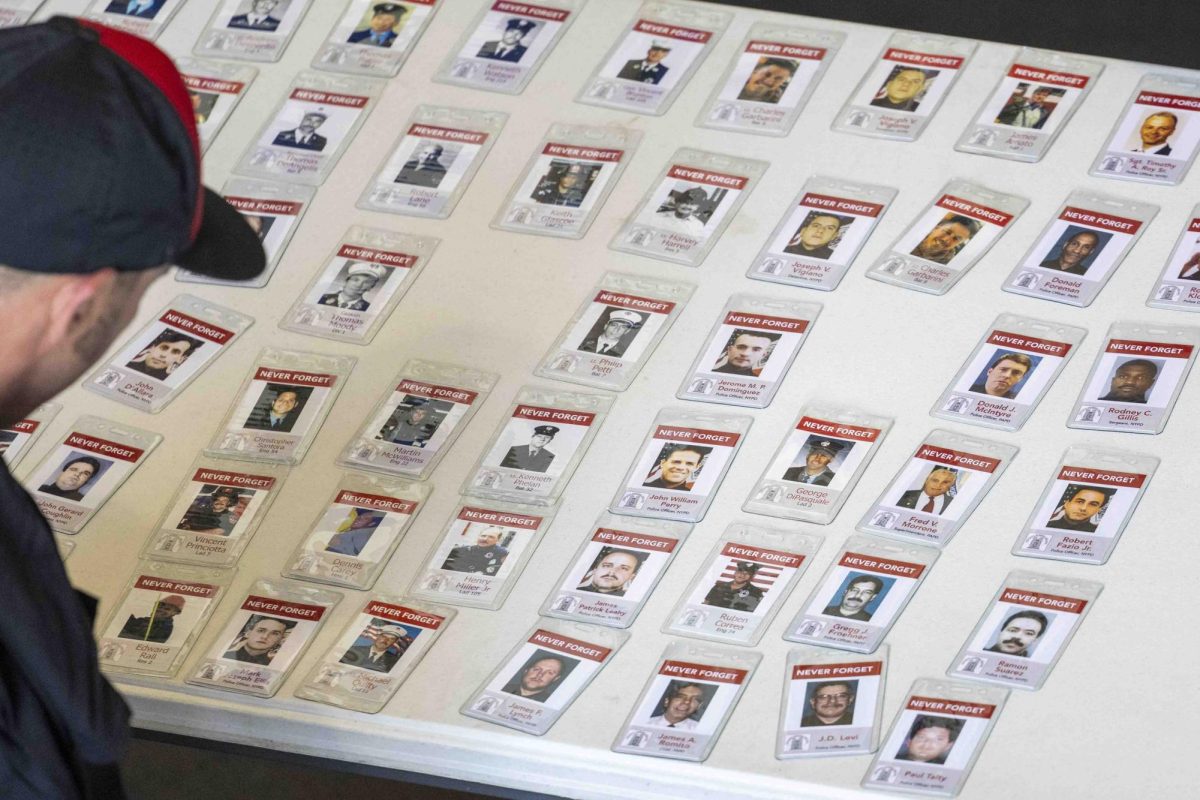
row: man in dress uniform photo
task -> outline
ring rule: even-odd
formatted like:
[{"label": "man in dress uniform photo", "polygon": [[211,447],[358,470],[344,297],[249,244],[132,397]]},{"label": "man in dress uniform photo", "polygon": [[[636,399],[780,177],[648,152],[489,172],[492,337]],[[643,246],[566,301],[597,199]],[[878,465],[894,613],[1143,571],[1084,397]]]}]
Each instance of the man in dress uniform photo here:
[{"label": "man in dress uniform photo", "polygon": [[817,727],[853,724],[856,680],[850,681],[827,681],[818,683],[813,686],[808,702],[810,708],[803,713],[800,723],[800,727]]},{"label": "man in dress uniform photo", "polygon": [[884,583],[880,578],[868,575],[853,574],[839,599],[821,611],[823,615],[869,622],[874,614],[865,609],[884,589]]},{"label": "man in dress uniform photo", "polygon": [[735,562],[733,578],[728,581],[718,581],[710,589],[702,601],[703,604],[753,613],[764,596],[764,590],[754,585],[752,581],[760,566],[753,562]]},{"label": "man in dress uniform photo", "polygon": [[148,617],[135,617],[131,613],[117,637],[159,643],[165,643],[173,633],[173,619],[184,610],[185,600],[181,595],[173,594],[157,599]]},{"label": "man in dress uniform photo", "polygon": [[560,430],[557,426],[549,425],[535,426],[529,445],[511,446],[499,464],[503,467],[541,473],[545,473],[555,457],[554,453],[545,448]]},{"label": "man in dress uniform photo", "polygon": [[364,312],[369,309],[371,303],[364,298],[364,294],[371,291],[388,276],[389,268],[382,265],[362,262],[354,262],[347,271],[347,276],[340,289],[320,296],[317,302],[320,305],[332,306],[353,311]]},{"label": "man in dress uniform photo", "polygon": [[251,0],[248,12],[233,16],[226,27],[233,28],[244,28],[258,31],[275,32],[280,24],[280,19],[272,16],[272,12],[280,5],[281,0]]},{"label": "man in dress uniform photo", "polygon": [[814,439],[810,437],[807,443],[804,466],[791,466],[783,474],[783,480],[818,486],[829,486],[836,473],[828,468],[829,463],[847,446],[845,442],[829,439]]},{"label": "man in dress uniform photo", "polygon": [[243,427],[253,429],[266,430],[283,433],[290,433],[311,390],[311,387],[295,387],[281,384],[267,383],[260,397],[244,422]]},{"label": "man in dress uniform photo", "polygon": [[1098,399],[1102,401],[1143,404],[1147,403],[1147,395],[1157,379],[1158,367],[1153,361],[1146,359],[1132,359],[1122,364],[1115,372],[1110,382],[1110,391]]},{"label": "man in dress uniform photo", "polygon": [[1009,616],[1003,623],[994,643],[984,649],[989,652],[994,652],[1015,657],[1028,658],[1032,647],[1050,625],[1046,615],[1034,610],[1020,610]]},{"label": "man in dress uniform photo", "polygon": [[840,233],[843,227],[847,226],[853,222],[853,218],[818,212],[810,212],[804,223],[784,248],[783,252],[795,255],[825,260],[833,256],[834,248],[829,245]]},{"label": "man in dress uniform photo", "polygon": [[161,381],[164,380],[190,356],[193,351],[203,344],[200,341],[173,330],[166,330],[158,335],[152,342],[124,366]]},{"label": "man in dress uniform photo", "polygon": [[711,452],[711,448],[680,444],[665,446],[660,460],[650,475],[657,473],[658,477],[653,480],[643,482],[643,487],[667,489],[678,491],[691,491],[694,485],[694,475],[700,468],[705,456]]},{"label": "man in dress uniform photo", "polygon": [[608,316],[600,333],[587,338],[577,347],[580,351],[606,355],[620,358],[636,336],[643,322],[643,316],[631,310],[609,307]]},{"label": "man in dress uniform photo", "polygon": [[318,111],[305,112],[297,128],[280,131],[273,140],[272,144],[319,152],[324,150],[328,140],[315,131],[329,118],[326,113]]},{"label": "man in dress uniform photo", "polygon": [[81,456],[70,459],[63,467],[55,479],[39,487],[38,491],[47,494],[76,502],[82,500],[92,480],[96,478],[101,471],[101,463],[99,459],[89,456]]},{"label": "man in dress uniform photo", "polygon": [[661,62],[667,57],[671,50],[671,46],[667,42],[655,39],[651,44],[644,59],[634,59],[627,61],[618,73],[617,78],[658,85],[670,69]]},{"label": "man in dress uniform photo", "polygon": [[440,569],[457,572],[480,573],[491,576],[498,572],[510,551],[499,543],[504,534],[504,529],[492,525],[480,532],[474,545],[460,545],[452,548]]},{"label": "man in dress uniform photo", "polygon": [[439,161],[445,152],[445,148],[441,143],[426,141],[418,152],[410,159],[405,162],[393,182],[432,188],[437,188],[447,173],[447,167]]},{"label": "man in dress uniform photo", "polygon": [[1098,526],[1093,520],[1097,515],[1102,514],[1114,490],[1091,486],[1083,486],[1072,484],[1067,487],[1060,506],[1045,527],[1055,529],[1060,529],[1084,533],[1094,533]]},{"label": "man in dress uniform photo", "polygon": [[[528,664],[509,680],[502,688],[503,692],[541,703],[546,702],[569,673],[571,666],[564,657],[545,654]],[[546,652],[538,651],[538,655]]]},{"label": "man in dress uniform photo", "polygon": [[247,625],[235,640],[229,650],[223,653],[222,658],[264,666],[269,666],[286,636],[287,632],[295,626],[296,622],[262,615],[252,615]]},{"label": "man in dress uniform photo", "polygon": [[969,392],[1008,399],[1014,399],[1019,392],[1018,387],[1033,366],[1032,358],[1024,354],[1001,351],[1000,355],[996,357],[987,369],[982,379],[975,383],[969,388]]},{"label": "man in dress uniform photo", "polygon": [[354,31],[348,38],[347,42],[386,48],[390,48],[397,37],[395,27],[408,10],[404,6],[396,3],[379,3],[372,7],[372,15],[366,28]]},{"label": "man in dress uniform photo", "polygon": [[353,646],[339,659],[341,663],[383,673],[390,672],[412,642],[404,628],[394,625],[381,627],[371,643]]},{"label": "man in dress uniform photo", "polygon": [[475,56],[481,58],[511,62],[515,63],[520,61],[528,48],[522,43],[526,36],[537,27],[537,23],[531,20],[519,18],[511,18],[507,20],[500,40],[486,41]]}]

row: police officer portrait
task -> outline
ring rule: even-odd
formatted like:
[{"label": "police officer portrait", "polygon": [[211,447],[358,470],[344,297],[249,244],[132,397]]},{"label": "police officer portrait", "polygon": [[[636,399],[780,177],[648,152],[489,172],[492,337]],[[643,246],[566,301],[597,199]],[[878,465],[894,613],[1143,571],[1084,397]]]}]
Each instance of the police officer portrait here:
[{"label": "police officer portrait", "polygon": [[628,59],[615,76],[620,79],[659,85],[670,70],[667,61],[672,49],[672,41],[664,39],[652,39],[646,48],[646,52],[642,57]]},{"label": "police officer portrait", "polygon": [[1118,489],[1084,484],[1068,484],[1055,505],[1043,527],[1085,533],[1096,533]]},{"label": "police officer portrait", "polygon": [[138,351],[124,366],[147,376],[164,382],[198,350],[204,345],[203,341],[195,337],[189,336],[171,328],[164,328],[152,340]]},{"label": "police officer portrait", "polygon": [[761,565],[747,561],[728,561],[722,568],[719,578],[708,591],[701,602],[708,605],[754,614],[770,585],[764,578],[759,576]]},{"label": "police officer portrait", "polygon": [[517,63],[521,61],[543,25],[540,21],[521,17],[505,17],[500,22],[501,29],[498,37],[485,41],[476,53],[476,57],[486,59]]},{"label": "police officer portrait", "polygon": [[601,173],[604,165],[565,159],[552,159],[530,194],[530,198],[540,204],[572,207],[577,208],[582,205],[590,189]]},{"label": "police officer portrait", "polygon": [[409,395],[405,395],[374,438],[378,440],[396,444],[418,447],[426,446],[453,407],[451,402]]},{"label": "police officer portrait", "polygon": [[409,9],[401,3],[383,2],[371,5],[347,39],[347,43],[384,48],[391,48],[398,36],[400,30],[408,20]]},{"label": "police officer portrait", "polygon": [[646,320],[650,316],[648,312],[639,312],[619,307],[598,305],[599,314],[595,321],[575,349],[579,351],[619,358],[632,356],[626,353],[641,331]]},{"label": "police officer portrait", "polygon": [[721,348],[719,354],[709,368],[709,372],[752,378],[761,378],[769,360],[782,338],[782,334],[757,330],[735,328],[729,334]]},{"label": "police officer portrait", "polygon": [[836,476],[838,470],[854,447],[854,442],[814,434],[810,434],[801,446],[792,463],[782,474],[782,480],[791,482],[828,487]]},{"label": "police officer portrait", "polygon": [[414,143],[411,154],[405,161],[392,182],[435,189],[439,187],[462,150],[462,144],[425,138],[417,138]]},{"label": "police officer portrait", "polygon": [[315,287],[309,301],[317,305],[336,307],[340,309],[357,312],[367,312],[381,295],[385,295],[390,288],[387,284],[395,269],[379,264],[347,259],[342,265],[333,264]]},{"label": "police officer portrait", "polygon": [[452,546],[441,565],[441,569],[454,572],[477,573],[489,576],[497,576],[505,562],[523,540],[518,538],[519,530],[491,524],[468,523],[457,535],[448,537],[453,542],[462,542]]},{"label": "police officer portrait", "polygon": [[689,443],[668,442],[662,447],[651,468],[642,481],[642,487],[688,492],[692,491],[710,455],[714,451],[712,447],[693,445]]},{"label": "police officer portrait", "polygon": [[273,33],[277,31],[283,19],[287,14],[292,0],[244,0],[236,6],[233,16],[227,22],[227,27],[237,29],[247,29],[252,31]]}]

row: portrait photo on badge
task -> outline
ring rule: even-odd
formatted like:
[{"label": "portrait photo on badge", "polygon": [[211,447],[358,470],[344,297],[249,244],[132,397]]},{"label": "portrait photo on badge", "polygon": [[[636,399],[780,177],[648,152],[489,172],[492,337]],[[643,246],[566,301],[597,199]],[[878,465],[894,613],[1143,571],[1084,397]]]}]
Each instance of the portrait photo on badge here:
[{"label": "portrait photo on badge", "polygon": [[961,391],[1007,399],[1017,399],[1026,388],[1035,384],[1033,379],[1043,356],[999,348],[995,348],[987,356],[986,365],[980,368],[973,374],[964,374],[964,380],[970,380],[969,386]]},{"label": "portrait photo on badge", "polygon": [[703,186],[694,183],[668,178],[658,190],[651,202],[647,204],[640,220],[644,224],[695,237],[701,237],[716,229],[724,212],[721,207],[723,202],[730,194],[735,197],[741,192],[717,186]]},{"label": "portrait photo on badge", "polygon": [[878,575],[850,571],[830,595],[828,603],[820,613],[827,616],[851,619],[859,621],[870,622],[883,603],[895,582],[894,578]]},{"label": "portrait photo on badge", "polygon": [[868,104],[882,109],[916,112],[925,98],[932,91],[941,70],[899,64],[892,67]]},{"label": "portrait photo on badge", "polygon": [[[699,731],[702,727],[709,732],[716,727],[714,722],[704,723],[704,717],[720,687],[715,684],[671,679],[660,693],[650,696],[655,699],[632,723],[667,728],[676,728]],[[721,715],[719,711],[710,716],[718,721]]]},{"label": "portrait photo on badge", "polygon": [[[601,545],[595,557],[585,565],[582,575],[570,576],[563,588],[575,591],[595,593],[609,597],[621,597],[633,602],[640,601],[654,581],[654,574],[668,557],[667,553],[654,553],[613,546]],[[645,565],[650,560],[650,566]]]},{"label": "portrait photo on badge", "polygon": [[783,480],[821,486],[830,486],[836,477],[838,471],[854,450],[855,442],[810,433],[801,444],[792,461],[779,477]]},{"label": "portrait photo on badge", "polygon": [[201,484],[199,489],[193,496],[187,508],[174,524],[174,529],[216,536],[227,537],[244,531],[236,529],[257,493],[257,489],[211,484]]},{"label": "portrait photo on badge", "polygon": [[402,624],[388,619],[372,617],[365,628],[360,632],[351,645],[338,659],[339,663],[382,673],[389,673],[423,632],[422,628]]},{"label": "portrait photo on badge", "polygon": [[580,664],[579,660],[560,653],[538,648],[514,671],[507,675],[501,675],[505,680],[499,691],[519,697],[526,700],[543,703],[549,700],[572,672]]},{"label": "portrait photo on badge", "polygon": [[53,467],[38,488],[38,492],[77,502],[83,500],[88,493],[99,485],[103,476],[114,464],[113,460],[71,449],[68,454]]},{"label": "portrait photo on badge", "polygon": [[805,692],[803,705],[797,727],[821,727],[853,724],[859,683],[858,679],[834,679],[810,681]]},{"label": "portrait photo on badge", "polygon": [[275,431],[283,433],[299,433],[303,430],[295,428],[315,387],[266,382],[254,404],[242,424],[243,428]]},{"label": "portrait photo on badge", "polygon": [[662,446],[654,460],[653,465],[643,477],[642,486],[650,488],[659,488],[690,492],[698,481],[710,455],[715,448],[687,443],[668,442]]}]

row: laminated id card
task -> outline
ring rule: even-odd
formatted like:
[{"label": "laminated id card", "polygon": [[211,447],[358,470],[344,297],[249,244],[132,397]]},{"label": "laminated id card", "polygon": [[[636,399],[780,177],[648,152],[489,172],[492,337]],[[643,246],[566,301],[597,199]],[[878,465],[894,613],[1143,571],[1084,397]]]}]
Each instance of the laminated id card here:
[{"label": "laminated id card", "polygon": [[508,198],[491,223],[497,229],[581,239],[586,232],[629,161],[642,136],[642,132],[616,126],[593,126],[552,123]]},{"label": "laminated id card", "polygon": [[10,472],[27,452],[37,438],[44,432],[45,428],[54,418],[62,408],[61,404],[50,402],[41,405],[26,417],[13,423],[11,427],[0,428],[0,455]]},{"label": "laminated id card", "polygon": [[508,118],[508,113],[426,105],[418,105],[383,164],[358,200],[358,207],[367,210],[441,219],[450,215],[486,157]]},{"label": "laminated id card", "polygon": [[294,234],[315,192],[313,188],[292,184],[233,177],[223,186],[222,193],[223,199],[239,211],[258,237],[266,256],[266,267],[260,275],[249,280],[237,281],[215,278],[181,269],[176,270],[176,280],[190,282],[252,288],[258,288],[266,285],[275,269],[284,250]]},{"label": "laminated id card", "polygon": [[161,410],[247,329],[253,324],[253,318],[199,297],[184,294],[178,296],[132,338],[107,362],[98,367],[83,383],[83,388],[146,412],[155,413]]},{"label": "laminated id card", "polygon": [[676,395],[680,399],[759,408],[768,406],[795,359],[810,327],[821,311],[821,304],[739,294],[730,298]]},{"label": "laminated id card", "polygon": [[345,233],[312,281],[280,322],[281,328],[320,337],[364,344],[370,343],[424,267],[440,243],[439,239],[397,233],[354,225]]},{"label": "laminated id card", "polygon": [[572,22],[583,0],[540,0],[536,3],[510,0],[489,0],[472,26],[465,30],[462,38],[445,60],[434,80],[479,89],[515,94],[521,92]]},{"label": "laminated id card", "polygon": [[1013,221],[1028,205],[1028,200],[1012,195],[1003,194],[966,180],[952,179],[941,190],[938,197],[884,253],[880,255],[866,274],[871,278],[907,288],[938,295],[947,293],[968,270],[985,255]]},{"label": "laminated id card", "polygon": [[1028,162],[1040,161],[1086,96],[1103,70],[1103,63],[1070,54],[1027,48],[1021,49],[975,118],[965,129],[954,148],[960,151]]},{"label": "laminated id card", "polygon": [[193,49],[195,55],[224,59],[234,59],[264,62],[275,62],[279,60],[308,8],[311,0],[220,0],[206,28],[200,35]]},{"label": "laminated id card", "polygon": [[110,27],[153,41],[186,0],[92,0],[84,16]]},{"label": "laminated id card", "polygon": [[630,627],[692,528],[690,524],[659,520],[637,519],[602,513],[557,585],[539,611],[541,615],[622,628]]},{"label": "laminated id card", "polygon": [[423,480],[432,472],[482,403],[499,378],[496,374],[448,364],[415,359],[408,361],[393,383],[393,387],[381,400],[363,427],[336,459],[343,466]]},{"label": "laminated id card", "polygon": [[1035,690],[1041,687],[1103,588],[1101,583],[1016,570],[1009,573],[984,615],[948,670],[947,676],[998,683],[1011,687]]},{"label": "laminated id card", "polygon": [[193,666],[186,683],[267,697],[276,693],[307,648],[332,609],[343,598],[342,594],[282,579],[264,578],[256,581],[241,599],[238,607],[213,639],[208,642],[208,649]]},{"label": "laminated id card", "polygon": [[1068,427],[1096,430],[1108,430],[1157,435],[1163,430],[1194,360],[1196,346],[1200,344],[1200,328],[1189,326],[1118,322],[1110,326],[1102,348],[1067,422]]},{"label": "laminated id card", "polygon": [[613,402],[612,396],[527,386],[519,390],[508,416],[491,439],[463,486],[462,493],[537,505],[553,505],[561,494],[596,434]]},{"label": "laminated id card", "polygon": [[889,486],[858,522],[856,530],[943,547],[954,536],[1018,453],[1016,446],[936,428],[928,434]]},{"label": "laminated id card", "polygon": [[691,266],[699,265],[740,208],[746,196],[769,166],[767,162],[680,147],[673,155],[653,187],[610,244],[613,249]]},{"label": "laminated id card", "polygon": [[660,410],[635,460],[613,498],[609,510],[615,514],[650,517],[687,522],[698,522],[703,519],[753,420],[750,416],[717,413],[678,408]]},{"label": "laminated id card", "polygon": [[511,590],[530,556],[553,519],[556,508],[537,507],[483,500],[467,496],[462,498],[446,524],[442,537],[434,543],[422,569],[416,575],[409,590],[410,595],[453,604],[494,610],[500,607]]},{"label": "laminated id card", "polygon": [[849,182],[833,178],[815,176],[808,179],[782,219],[752,263],[746,274],[749,278],[826,291],[835,289],[897,193],[894,188]]},{"label": "laminated id card", "polygon": [[705,643],[676,641],[669,643],[612,747],[615,752],[701,762],[707,758],[761,659],[761,655],[755,652],[722,648]]},{"label": "laminated id card", "polygon": [[4,28],[20,26],[27,24],[32,16],[45,0],[0,0],[0,29]]},{"label": "laminated id card", "polygon": [[323,47],[314,56],[311,66],[317,69],[385,78],[395,76],[416,45],[439,5],[438,0],[404,0],[400,2],[381,2],[377,0],[350,0]]},{"label": "laminated id card", "polygon": [[1013,270],[1003,287],[1006,291],[1082,307],[1090,305],[1132,248],[1159,209],[1157,205],[1082,191],[1075,191],[1070,194],[1053,221],[1045,228],[1037,241]]},{"label": "laminated id card", "polygon": [[959,422],[1014,431],[1023,426],[1086,335],[1086,329],[1005,313],[995,319],[946,390],[930,410],[932,416]]},{"label": "laminated id card", "polygon": [[187,58],[178,59],[177,66],[183,78],[192,106],[201,146],[201,153],[205,152],[236,107],[258,73],[256,68],[245,65],[226,64]]},{"label": "laminated id card", "polygon": [[264,348],[259,354],[228,415],[206,451],[211,454],[291,464],[300,463],[357,359],[350,357]]},{"label": "laminated id card", "polygon": [[833,130],[904,141],[915,141],[952,87],[960,70],[977,47],[976,41],[914,32],[898,31],[893,34],[876,62],[868,71],[842,109],[832,126]]},{"label": "laminated id card", "polygon": [[1148,306],[1170,310],[1189,311],[1200,311],[1200,203],[1192,209],[1185,229],[1181,232],[1174,248],[1147,301]]},{"label": "laminated id card", "polygon": [[459,710],[463,715],[535,735],[542,735],[548,731],[571,703],[579,696],[629,637],[629,632],[571,622],[540,620]]},{"label": "laminated id card", "polygon": [[290,577],[358,589],[370,589],[432,490],[429,485],[347,472],[340,478],[328,502],[288,560],[281,574]]},{"label": "laminated id card", "polygon": [[828,65],[847,37],[844,33],[785,26],[772,22],[761,22],[753,25],[697,119],[696,125],[739,132],[784,136],[788,134]]},{"label": "laminated id card", "polygon": [[822,536],[791,532],[745,523],[733,523],[728,526],[663,626],[665,633],[753,646],[757,644],[777,612],[803,574],[821,543]]},{"label": "laminated id card", "polygon": [[624,273],[606,272],[535,370],[535,375],[617,391],[627,389],[695,290],[694,284],[663,280]]},{"label": "laminated id card", "polygon": [[290,470],[285,466],[202,456],[189,467],[183,482],[143,548],[143,557],[226,569],[236,563],[277,497]]},{"label": "laminated id card", "polygon": [[783,636],[785,640],[862,653],[874,653],[923,581],[940,554],[937,549],[881,539],[877,537],[853,534],[848,539],[800,611],[789,624]]},{"label": "laminated id card", "polygon": [[794,648],[788,652],[782,706],[775,755],[780,760],[828,756],[853,755],[873,752],[877,748],[880,731],[889,647],[885,643],[872,655],[860,656],[814,647]]},{"label": "laminated id card", "polygon": [[236,571],[140,560],[97,639],[99,662],[104,671],[132,672],[162,677],[174,677],[198,635],[207,623]]},{"label": "laminated id card", "polygon": [[823,524],[831,523],[865,471],[892,423],[892,419],[845,407],[812,403],[804,408],[742,507],[747,512]]},{"label": "laminated id card", "polygon": [[1012,550],[1014,555],[1095,564],[1107,563],[1159,464],[1159,459],[1151,455],[1076,445],[1067,448],[1050,481],[1026,523]]},{"label": "laminated id card", "polygon": [[331,649],[313,666],[295,693],[297,697],[366,713],[376,713],[383,708],[433,645],[458,612],[448,607],[384,595],[373,595],[351,621]]},{"label": "laminated id card", "polygon": [[1142,78],[1090,170],[1090,175],[1170,185],[1181,183],[1195,158],[1200,140],[1200,79],[1192,75],[1149,74]]},{"label": "laminated id card", "polygon": [[863,788],[952,797],[960,792],[974,765],[1009,694],[1008,689],[941,679],[916,679],[907,694],[888,733],[862,781]]},{"label": "laminated id card", "polygon": [[94,416],[82,416],[75,421],[60,442],[23,481],[51,528],[59,533],[76,534],[146,458],[162,440],[162,435]]},{"label": "laminated id card", "polygon": [[362,124],[382,89],[382,81],[305,73],[300,73],[291,84],[282,103],[243,154],[236,168],[237,173],[313,186],[322,184]]}]

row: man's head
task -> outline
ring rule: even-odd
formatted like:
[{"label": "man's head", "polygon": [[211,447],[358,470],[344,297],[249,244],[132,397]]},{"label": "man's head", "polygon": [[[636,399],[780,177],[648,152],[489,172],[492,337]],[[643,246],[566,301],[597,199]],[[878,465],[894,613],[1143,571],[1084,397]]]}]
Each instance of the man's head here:
[{"label": "man's head", "polygon": [[239,492],[231,491],[227,491],[219,490],[212,495],[210,502],[210,508],[213,513],[221,514],[237,504],[240,498]]},{"label": "man's head", "polygon": [[1013,614],[1005,620],[997,637],[995,647],[1000,652],[1011,655],[1025,654],[1030,646],[1043,634],[1048,626],[1048,620],[1045,615],[1040,612],[1031,610],[1023,610]]},{"label": "man's head", "polygon": [[816,475],[823,471],[843,447],[841,443],[828,440],[817,440],[809,443],[806,456],[806,467],[809,474]]},{"label": "man's head", "polygon": [[779,337],[757,331],[741,330],[734,330],[730,343],[725,347],[725,356],[727,364],[741,370],[751,370],[759,367],[766,356],[771,345]]},{"label": "man's head", "polygon": [[185,599],[179,595],[168,595],[159,599],[153,609],[153,617],[158,620],[170,619],[181,613],[185,605]]},{"label": "man's head", "polygon": [[274,398],[271,405],[271,411],[274,416],[283,417],[291,413],[297,406],[299,402],[298,392],[291,390],[282,390],[277,393]]},{"label": "man's head", "polygon": [[583,165],[577,164],[572,164],[560,173],[557,184],[557,189],[561,193],[576,189],[580,186],[584,179],[586,170]]},{"label": "man's head", "polygon": [[387,268],[380,265],[356,262],[349,269],[341,293],[349,297],[357,299],[377,286],[387,276]]},{"label": "man's head", "polygon": [[685,219],[697,213],[701,206],[707,199],[707,195],[704,190],[698,187],[693,187],[676,196],[673,210],[676,218]]},{"label": "man's head", "polygon": [[838,234],[844,222],[844,218],[831,214],[816,213],[810,215],[805,223],[796,234],[794,241],[799,244],[802,249],[809,251],[818,250],[828,245]]},{"label": "man's head", "polygon": [[669,692],[663,701],[664,712],[662,716],[670,723],[676,724],[690,717],[698,711],[703,704],[704,696],[704,690],[699,684],[673,682]]},{"label": "man's head", "polygon": [[444,151],[444,146],[434,143],[429,143],[420,150],[417,157],[420,166],[428,167],[437,165],[440,166],[440,157]]},{"label": "man's head", "polygon": [[1152,387],[1156,380],[1158,372],[1158,367],[1154,362],[1147,359],[1133,359],[1122,364],[1116,371],[1111,381],[1109,394],[1113,399],[1134,402],[1145,402],[1146,394]]},{"label": "man's head", "polygon": [[510,47],[515,46],[537,25],[529,20],[514,18],[508,21],[502,34],[501,40],[504,45]]},{"label": "man's head", "polygon": [[922,489],[923,493],[931,498],[946,494],[955,484],[957,479],[957,471],[951,468],[943,467],[936,467],[929,474],[924,481]]},{"label": "man's head", "polygon": [[838,719],[850,709],[855,699],[855,692],[851,682],[826,681],[817,684],[814,688],[809,702],[812,709],[820,720],[828,724]]},{"label": "man's head", "polygon": [[929,77],[925,71],[917,68],[903,68],[895,72],[885,85],[884,90],[885,96],[891,103],[899,105],[910,102],[924,89]]},{"label": "man's head", "polygon": [[636,576],[641,563],[641,555],[629,550],[613,549],[602,555],[591,571],[590,586],[599,592],[604,593],[623,591]]},{"label": "man's head", "polygon": [[777,101],[782,92],[795,74],[798,63],[789,59],[766,57],[760,59],[745,84],[740,95],[741,99],[768,101]]},{"label": "man's head", "polygon": [[428,414],[428,410],[422,406],[417,406],[410,410],[407,416],[407,422],[414,425],[422,423]]},{"label": "man's head", "polygon": [[735,586],[743,586],[751,582],[758,570],[758,565],[752,562],[735,562],[734,569],[734,574],[731,582]]},{"label": "man's head", "polygon": [[325,122],[327,118],[327,114],[316,111],[312,111],[304,114],[298,127],[300,131],[306,135],[311,134]]},{"label": "man's head", "polygon": [[1004,397],[1020,382],[1032,367],[1032,360],[1026,355],[1019,353],[1004,353],[993,361],[985,373],[984,388],[986,394],[999,397]]},{"label": "man's head", "polygon": [[54,481],[54,485],[59,489],[65,491],[77,491],[87,485],[100,471],[101,464],[98,459],[88,456],[81,456],[68,461]]},{"label": "man's head", "polygon": [[914,255],[933,260],[948,259],[962,247],[982,227],[978,221],[961,215],[948,215],[931,230],[913,252]]},{"label": "man's head", "polygon": [[611,310],[603,332],[605,337],[612,339],[619,338],[629,331],[641,325],[642,317],[635,312],[622,309]]},{"label": "man's head", "polygon": [[694,474],[700,465],[705,453],[698,449],[694,449],[684,446],[680,446],[669,450],[661,459],[658,466],[662,478],[666,483],[674,485],[683,485],[691,482]]},{"label": "man's head", "polygon": [[386,626],[381,628],[374,641],[371,649],[381,652],[385,651],[392,647],[406,635],[405,630],[398,626]]},{"label": "man's head", "polygon": [[1164,145],[1176,130],[1178,119],[1174,113],[1168,112],[1156,112],[1147,117],[1140,128],[1140,133],[1143,149],[1158,148]]},{"label": "man's head", "polygon": [[520,681],[520,691],[526,695],[535,694],[544,691],[558,682],[563,676],[566,664],[562,658],[554,656],[546,656],[538,659],[524,669],[521,674]]},{"label": "man's head", "polygon": [[540,449],[548,444],[560,430],[557,426],[547,425],[535,426],[530,442],[530,447],[536,449]]},{"label": "man's head", "polygon": [[882,579],[872,576],[860,575],[851,579],[843,593],[839,605],[839,611],[845,616],[851,616],[861,611],[876,597],[882,592],[884,585]]},{"label": "man's head", "polygon": [[486,548],[495,546],[499,542],[502,537],[504,532],[501,528],[494,526],[490,526],[481,531],[478,535],[476,541],[477,546]]},{"label": "man's head", "polygon": [[359,530],[377,526],[380,524],[383,518],[383,513],[376,510],[357,508],[354,513],[353,517],[350,521],[349,530]]},{"label": "man's head", "polygon": [[281,0],[252,0],[251,8],[253,13],[260,15],[266,15],[272,13],[279,4]]},{"label": "man's head", "polygon": [[652,64],[656,64],[663,60],[669,53],[671,49],[670,44],[662,40],[655,40],[652,41],[647,53],[645,60]]},{"label": "man's head", "polygon": [[1096,233],[1088,231],[1080,231],[1069,238],[1063,245],[1058,259],[1060,266],[1064,269],[1072,268],[1079,264],[1093,252],[1099,243],[1099,237]]},{"label": "man's head", "polygon": [[142,361],[146,366],[156,370],[170,372],[187,358],[196,342],[192,338],[169,331],[160,336],[148,347],[143,356]]},{"label": "man's head", "polygon": [[369,24],[371,30],[376,33],[384,33],[392,30],[406,12],[406,7],[395,3],[381,3],[373,6],[371,18]]},{"label": "man's head", "polygon": [[1110,492],[1096,487],[1070,485],[1066,491],[1062,506],[1065,517],[1071,522],[1082,523],[1101,513],[1110,498]]},{"label": "man's head", "polygon": [[1044,106],[1051,94],[1051,89],[1044,87],[1039,87],[1032,92],[1032,102],[1037,105]]},{"label": "man's head", "polygon": [[943,758],[950,752],[960,732],[961,721],[956,719],[926,716],[919,716],[914,723],[906,743],[907,760],[926,763]]},{"label": "man's head", "polygon": [[279,646],[283,640],[286,633],[294,624],[277,618],[262,616],[254,619],[248,630],[244,633],[245,640],[241,648],[251,655],[262,655]]}]

